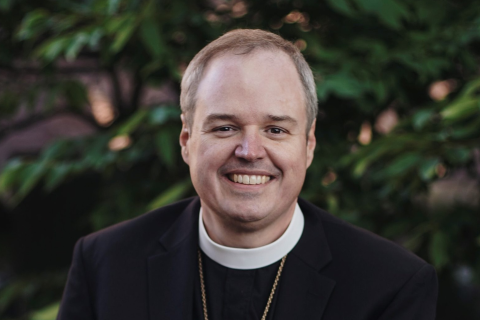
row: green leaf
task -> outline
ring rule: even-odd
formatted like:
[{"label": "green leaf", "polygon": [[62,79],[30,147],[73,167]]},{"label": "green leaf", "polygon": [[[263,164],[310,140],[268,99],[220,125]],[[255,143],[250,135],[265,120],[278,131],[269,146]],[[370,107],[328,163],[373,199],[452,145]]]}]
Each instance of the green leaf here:
[{"label": "green leaf", "polygon": [[437,231],[432,234],[430,242],[429,251],[430,258],[433,264],[436,268],[441,269],[449,263],[448,248],[448,237],[443,231]]},{"label": "green leaf", "polygon": [[107,14],[110,15],[114,15],[112,14],[117,13],[119,6],[121,2],[121,0],[108,0]]},{"label": "green leaf", "polygon": [[58,163],[54,165],[53,165],[48,172],[45,177],[45,187],[47,191],[51,192],[52,190],[63,182],[64,182],[70,171],[71,166],[70,164],[62,163]]},{"label": "green leaf", "polygon": [[436,174],[435,169],[436,167],[439,163],[440,162],[438,158],[431,158],[422,161],[419,167],[419,174],[423,181],[428,181],[435,177]]},{"label": "green leaf", "polygon": [[478,117],[478,118],[471,122],[459,127],[454,128],[451,133],[451,137],[455,139],[461,140],[471,138],[475,138],[479,136],[480,136],[480,117]]},{"label": "green leaf", "polygon": [[158,25],[153,19],[149,17],[144,19],[141,24],[140,29],[140,35],[143,42],[145,46],[149,51],[152,56],[156,58],[160,57],[165,51],[165,47],[163,38]]},{"label": "green leaf", "polygon": [[[357,178],[363,175],[365,171],[373,162],[377,160],[389,151],[386,147],[378,144],[374,145],[367,147],[363,147],[361,154],[354,156],[358,161],[354,164],[353,171],[353,175]],[[345,164],[348,165],[349,157],[345,157],[342,161],[343,163],[345,160]]]},{"label": "green leaf", "polygon": [[173,167],[175,163],[176,159],[176,150],[178,147],[177,134],[173,134],[173,132],[168,130],[162,130],[155,135],[155,141],[158,155],[168,167]]},{"label": "green leaf", "polygon": [[404,4],[394,0],[355,0],[359,7],[362,11],[376,15],[385,25],[397,30],[402,27],[402,18],[408,17],[408,10]]},{"label": "green leaf", "polygon": [[401,155],[393,161],[383,170],[383,174],[387,177],[394,177],[398,176],[403,175],[410,169],[414,166],[418,164],[422,159],[420,154],[415,153],[407,153]]},{"label": "green leaf", "polygon": [[90,38],[88,34],[84,32],[80,32],[74,36],[70,43],[67,47],[65,53],[65,57],[67,61],[73,61],[77,56],[82,47],[89,42]]},{"label": "green leaf", "polygon": [[472,153],[470,149],[469,148],[461,147],[453,147],[455,148],[450,148],[446,150],[445,156],[449,161],[455,164],[459,165],[464,164],[470,160]]},{"label": "green leaf", "polygon": [[472,115],[477,112],[480,111],[478,99],[474,98],[467,98],[465,99],[461,99],[458,101],[449,105],[440,113],[444,120],[451,121],[456,121],[461,120]]},{"label": "green leaf", "polygon": [[47,169],[46,162],[41,162],[37,163],[32,163],[23,168],[21,174],[22,178],[22,182],[18,190],[12,198],[12,204],[17,205],[37,184],[43,176]]},{"label": "green leaf", "polygon": [[434,113],[434,110],[431,110],[426,109],[418,111],[414,114],[412,119],[413,125],[413,127],[417,130],[421,130],[428,122],[432,117]]},{"label": "green leaf", "polygon": [[35,56],[43,59],[48,62],[55,60],[63,51],[67,49],[70,39],[62,37],[52,38],[43,43],[34,53]]},{"label": "green leaf", "polygon": [[44,30],[46,25],[47,20],[50,14],[45,10],[39,9],[31,12],[26,15],[21,23],[20,28],[15,37],[20,40],[26,40],[34,38]]},{"label": "green leaf", "polygon": [[329,93],[332,93],[340,97],[345,98],[357,98],[362,95],[365,89],[364,84],[363,84],[352,76],[352,75],[344,73],[339,73],[324,77],[324,81],[317,86],[317,92],[320,99],[326,99]]},{"label": "green leaf", "polygon": [[155,108],[150,112],[149,116],[149,120],[150,124],[156,125],[160,125],[163,124],[172,119],[179,120],[181,112],[180,108],[177,106],[161,106]]},{"label": "green leaf", "polygon": [[100,28],[96,28],[90,33],[90,37],[88,41],[88,44],[91,50],[97,50],[99,45],[100,41],[104,34],[104,31]]},{"label": "green leaf", "polygon": [[1,172],[0,177],[0,193],[5,193],[16,184],[18,184],[21,177],[20,172],[24,166],[23,162],[17,159],[13,159],[8,162],[5,166]]},{"label": "green leaf", "polygon": [[57,316],[59,310],[60,304],[60,302],[56,302],[54,303],[49,305],[40,310],[33,312],[30,317],[29,320],[55,320]]},{"label": "green leaf", "polygon": [[119,23],[119,29],[115,31],[115,38],[113,43],[110,48],[111,53],[117,53],[124,48],[126,44],[130,39],[137,26],[135,19],[132,17],[128,17],[122,19]]},{"label": "green leaf", "polygon": [[146,110],[139,110],[124,123],[118,130],[116,135],[128,135],[135,131],[142,123],[144,120],[148,115],[148,111]]},{"label": "green leaf", "polygon": [[168,189],[153,200],[150,203],[147,207],[148,210],[151,210],[167,205],[180,199],[186,194],[186,192],[190,190],[192,186],[190,178],[177,183]]},{"label": "green leaf", "polygon": [[351,5],[348,0],[327,0],[329,6],[336,11],[343,14],[347,16],[351,16],[354,14],[354,10],[353,12]]}]

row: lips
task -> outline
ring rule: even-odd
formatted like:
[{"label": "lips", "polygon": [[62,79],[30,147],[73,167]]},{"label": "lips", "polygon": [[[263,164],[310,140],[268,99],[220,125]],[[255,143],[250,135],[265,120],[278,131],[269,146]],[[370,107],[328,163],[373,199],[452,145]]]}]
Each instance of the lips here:
[{"label": "lips", "polygon": [[251,175],[233,174],[229,174],[228,177],[231,181],[241,184],[251,185],[260,184],[264,184],[270,180],[270,176],[262,175]]}]

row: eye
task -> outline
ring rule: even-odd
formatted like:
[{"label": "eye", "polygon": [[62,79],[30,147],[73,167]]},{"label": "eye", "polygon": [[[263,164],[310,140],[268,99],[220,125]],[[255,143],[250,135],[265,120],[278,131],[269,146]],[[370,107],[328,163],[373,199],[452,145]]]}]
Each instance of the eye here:
[{"label": "eye", "polygon": [[280,134],[285,132],[284,130],[276,127],[272,127],[274,128],[269,128],[268,131],[273,134]]},{"label": "eye", "polygon": [[229,126],[224,126],[216,128],[215,127],[214,131],[226,132],[234,130],[233,129],[233,128]]},{"label": "eye", "polygon": [[212,133],[220,137],[228,137],[234,134],[238,130],[235,126],[229,125],[221,125],[223,126],[219,126],[212,129],[211,130]]}]

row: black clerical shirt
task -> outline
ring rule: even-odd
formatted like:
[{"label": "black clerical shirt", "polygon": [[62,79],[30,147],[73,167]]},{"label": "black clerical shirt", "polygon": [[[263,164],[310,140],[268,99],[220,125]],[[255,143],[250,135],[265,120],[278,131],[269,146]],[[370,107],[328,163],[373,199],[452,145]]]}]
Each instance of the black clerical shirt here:
[{"label": "black clerical shirt", "polygon": [[[211,259],[202,252],[202,259],[206,293],[208,316],[209,320],[260,320],[262,317],[281,261],[278,261],[268,266],[261,268],[249,270],[241,270],[228,268],[221,265]],[[197,319],[204,319],[202,305],[199,274],[197,272],[195,289],[194,310]],[[280,283],[279,283],[266,319],[274,319],[273,316],[275,310],[276,298],[280,289]]]}]

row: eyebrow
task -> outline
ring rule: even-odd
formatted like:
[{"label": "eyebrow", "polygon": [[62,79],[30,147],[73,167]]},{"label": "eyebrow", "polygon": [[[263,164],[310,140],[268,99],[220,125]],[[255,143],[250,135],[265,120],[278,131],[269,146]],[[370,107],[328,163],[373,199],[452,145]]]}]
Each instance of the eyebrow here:
[{"label": "eyebrow", "polygon": [[[238,121],[239,117],[235,115],[231,114],[221,113],[211,113],[213,114],[209,114],[206,118],[205,123],[209,123],[213,122],[217,120],[230,121]],[[264,117],[271,121],[280,122],[289,122],[294,124],[299,123],[295,119],[287,115],[273,115],[269,114]]]},{"label": "eyebrow", "polygon": [[231,114],[217,113],[212,113],[214,114],[209,114],[206,119],[205,122],[208,123],[218,120],[238,120],[238,117],[235,115]]},{"label": "eyebrow", "polygon": [[285,115],[267,115],[266,117],[273,121],[280,122],[290,122],[294,124],[298,123],[296,122],[298,121],[289,116]]}]

